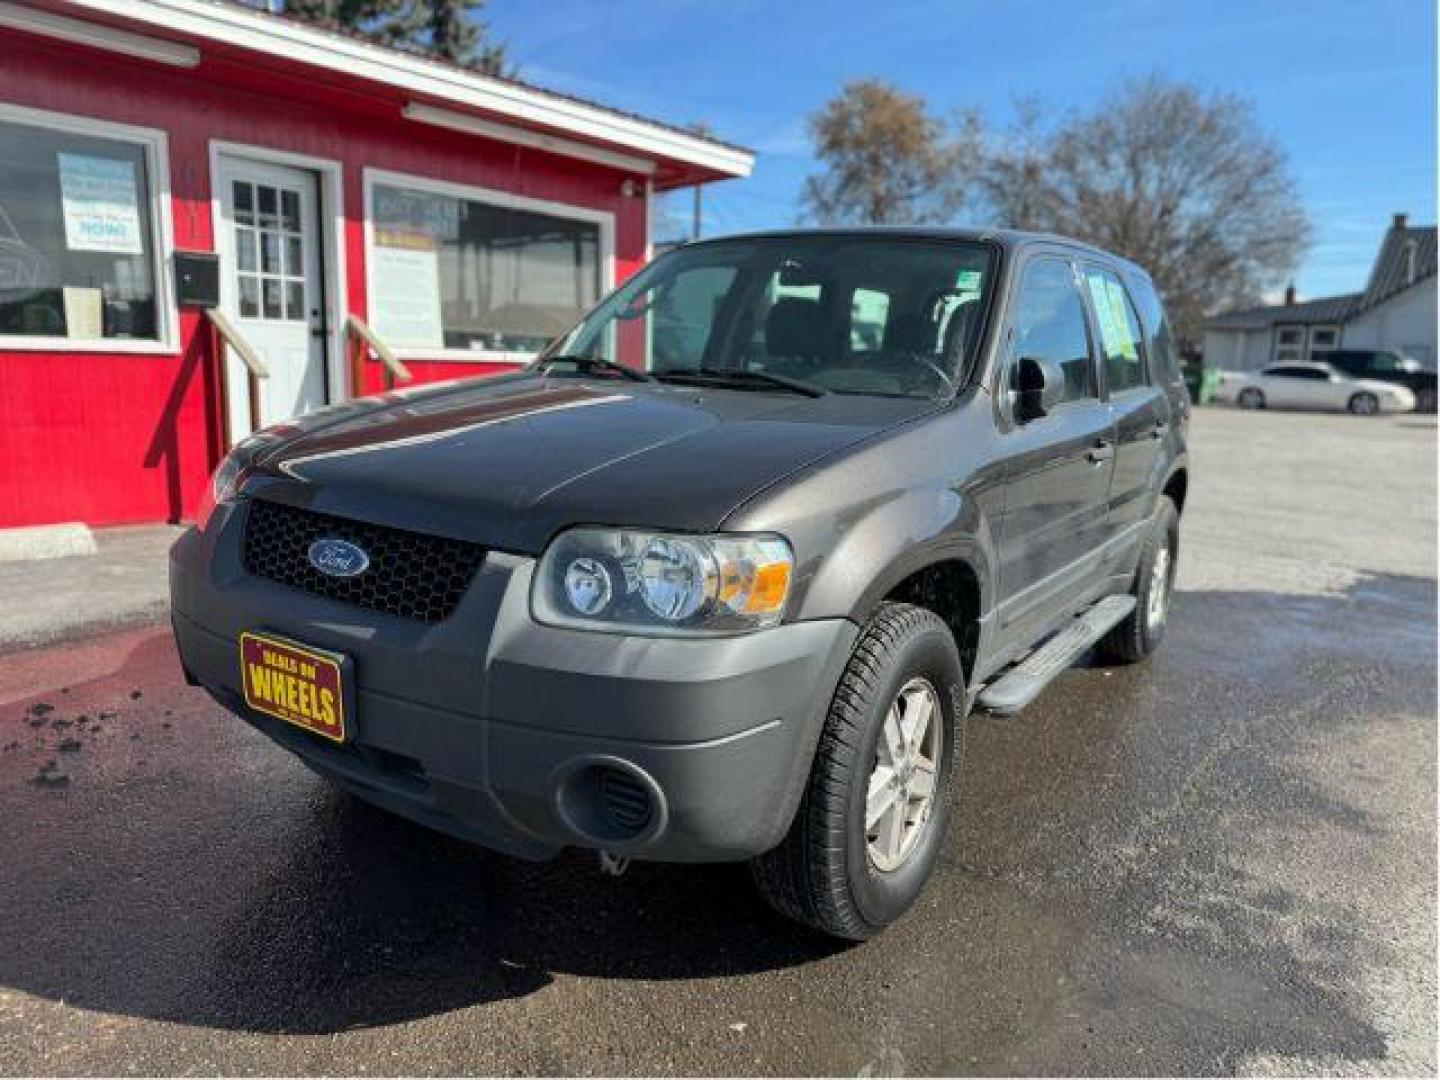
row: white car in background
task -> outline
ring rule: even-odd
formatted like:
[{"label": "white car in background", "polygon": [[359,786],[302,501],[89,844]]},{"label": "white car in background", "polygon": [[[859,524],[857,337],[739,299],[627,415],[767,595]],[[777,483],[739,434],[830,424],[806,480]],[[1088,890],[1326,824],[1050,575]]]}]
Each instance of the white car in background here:
[{"label": "white car in background", "polygon": [[1369,379],[1355,379],[1324,362],[1292,362],[1268,367],[1258,372],[1220,371],[1215,391],[1216,400],[1249,409],[1278,408],[1342,411],[1364,416],[1393,411],[1408,412],[1415,408],[1415,395],[1405,386]]}]

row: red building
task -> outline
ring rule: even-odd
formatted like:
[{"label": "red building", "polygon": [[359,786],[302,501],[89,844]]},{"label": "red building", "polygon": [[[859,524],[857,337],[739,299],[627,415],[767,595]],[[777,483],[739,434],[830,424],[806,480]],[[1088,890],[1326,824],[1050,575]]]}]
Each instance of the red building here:
[{"label": "red building", "polygon": [[[751,154],[713,140],[514,81],[497,79],[215,0],[70,0],[19,4],[0,2],[0,527],[79,521],[97,524],[179,520],[192,511],[223,448],[253,426],[383,388],[389,367],[364,340],[365,328],[420,382],[505,370],[523,360],[647,258],[650,196],[659,190],[749,174]],[[225,346],[217,322],[234,332]]]}]

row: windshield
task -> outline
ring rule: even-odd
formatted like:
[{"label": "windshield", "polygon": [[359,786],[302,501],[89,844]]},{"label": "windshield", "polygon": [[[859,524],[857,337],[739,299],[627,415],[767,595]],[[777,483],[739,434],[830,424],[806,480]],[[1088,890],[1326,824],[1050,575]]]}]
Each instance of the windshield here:
[{"label": "windshield", "polygon": [[983,243],[875,237],[799,235],[722,241],[678,249],[653,263],[599,306],[572,331],[554,343],[542,356],[590,358],[642,368],[662,379],[705,380],[746,389],[778,389],[782,379],[838,394],[940,397],[962,381],[973,363],[984,303],[991,288],[995,249]]}]

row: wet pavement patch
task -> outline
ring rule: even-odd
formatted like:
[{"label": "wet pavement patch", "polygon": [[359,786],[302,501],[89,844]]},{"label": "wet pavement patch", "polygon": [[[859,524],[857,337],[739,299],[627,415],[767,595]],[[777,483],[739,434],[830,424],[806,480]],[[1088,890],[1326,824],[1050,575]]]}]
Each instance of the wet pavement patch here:
[{"label": "wet pavement patch", "polygon": [[31,779],[32,783],[45,787],[60,787],[69,784],[69,775],[61,768],[56,760],[52,759],[43,764]]}]

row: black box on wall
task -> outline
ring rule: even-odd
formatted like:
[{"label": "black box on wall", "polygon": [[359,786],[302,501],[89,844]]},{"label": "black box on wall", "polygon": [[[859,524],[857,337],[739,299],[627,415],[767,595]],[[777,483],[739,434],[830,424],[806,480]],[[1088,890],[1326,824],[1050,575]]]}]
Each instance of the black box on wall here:
[{"label": "black box on wall", "polygon": [[218,255],[210,252],[177,252],[173,256],[177,301],[179,305],[206,308],[218,307],[220,301],[219,292],[220,284]]}]

